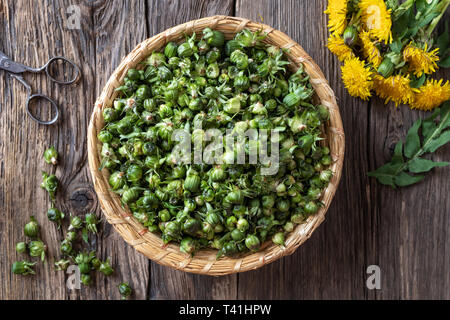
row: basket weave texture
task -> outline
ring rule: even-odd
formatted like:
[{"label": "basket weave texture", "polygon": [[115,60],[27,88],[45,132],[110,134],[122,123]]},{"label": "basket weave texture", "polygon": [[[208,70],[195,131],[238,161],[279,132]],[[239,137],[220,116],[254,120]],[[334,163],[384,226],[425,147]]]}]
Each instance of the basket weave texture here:
[{"label": "basket weave texture", "polygon": [[[144,255],[157,263],[188,272],[218,276],[255,269],[272,262],[283,256],[292,254],[302,243],[306,241],[321,223],[336,191],[341,175],[345,145],[343,126],[335,96],[322,72],[312,59],[300,46],[285,34],[267,25],[256,23],[247,19],[225,16],[214,16],[192,21],[176,26],[142,42],[130,53],[125,57],[111,76],[96,102],[88,129],[88,156],[90,169],[95,189],[106,220],[114,227],[124,240]],[[110,107],[118,94],[114,89],[120,86],[129,68],[139,68],[138,64],[154,51],[160,51],[170,41],[178,42],[194,32],[200,34],[206,26],[224,33],[227,39],[233,38],[235,34],[246,28],[252,31],[263,30],[267,35],[265,42],[287,50],[286,55],[293,65],[297,67],[303,64],[320,103],[328,108],[330,115],[329,123],[325,128],[326,142],[330,149],[333,162],[330,168],[334,174],[328,186],[323,192],[321,200],[324,204],[316,214],[308,218],[305,223],[299,225],[287,236],[284,247],[267,242],[263,246],[260,251],[233,258],[226,257],[216,260],[217,251],[212,249],[203,249],[197,252],[194,257],[181,252],[177,244],[164,245],[160,237],[150,232],[132,216],[128,209],[122,208],[119,196],[112,192],[108,183],[109,173],[106,169],[99,171],[101,159],[101,143],[97,138],[97,134],[104,126],[102,109]]]}]

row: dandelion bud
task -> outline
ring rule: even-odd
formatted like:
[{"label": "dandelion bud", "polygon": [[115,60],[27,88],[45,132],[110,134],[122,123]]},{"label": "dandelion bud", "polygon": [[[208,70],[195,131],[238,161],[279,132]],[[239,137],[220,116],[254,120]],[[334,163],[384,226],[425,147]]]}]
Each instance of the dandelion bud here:
[{"label": "dandelion bud", "polygon": [[389,77],[393,72],[394,70],[394,65],[390,59],[389,58],[385,58],[381,63],[376,71],[380,74],[385,78]]},{"label": "dandelion bud", "polygon": [[353,26],[348,26],[345,30],[343,36],[345,44],[351,47],[352,46],[356,43],[357,39],[357,31],[355,27]]},{"label": "dandelion bud", "polygon": [[44,158],[46,163],[56,165],[57,163],[58,153],[54,147],[51,147],[45,151],[44,154]]}]

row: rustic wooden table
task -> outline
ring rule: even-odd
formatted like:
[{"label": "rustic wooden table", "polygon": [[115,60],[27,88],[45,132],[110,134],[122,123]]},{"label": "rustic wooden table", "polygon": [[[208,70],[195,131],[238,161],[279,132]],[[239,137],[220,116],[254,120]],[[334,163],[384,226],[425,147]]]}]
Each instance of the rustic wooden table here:
[{"label": "rustic wooden table", "polygon": [[[25,93],[21,85],[0,71],[0,299],[118,299],[117,284],[127,280],[135,290],[135,299],[367,299],[450,298],[450,226],[449,167],[436,170],[417,186],[396,190],[381,185],[367,177],[367,172],[379,166],[389,159],[395,142],[403,137],[411,124],[425,113],[414,112],[405,107],[385,106],[378,98],[365,102],[350,97],[339,80],[339,62],[324,47],[327,37],[325,9],[326,0],[137,0],[133,1],[19,0],[5,0],[0,3],[0,49],[17,61],[33,66],[40,65],[51,56],[62,55],[74,60],[82,69],[82,77],[76,86],[59,86],[49,82],[45,77],[27,77],[34,87],[54,97],[62,107],[62,118],[57,125],[46,127],[33,123],[24,111]],[[11,275],[11,262],[19,258],[15,252],[15,243],[23,239],[23,225],[34,214],[43,228],[42,237],[49,246],[49,256],[58,256],[57,244],[63,235],[47,219],[45,213],[50,204],[44,192],[39,188],[41,170],[53,171],[60,179],[62,187],[57,200],[65,213],[81,214],[100,210],[90,179],[87,161],[86,132],[94,101],[112,72],[125,54],[141,41],[172,26],[186,21],[216,14],[240,16],[264,22],[285,32],[305,48],[323,70],[338,98],[346,133],[346,156],[341,183],[324,223],[303,246],[292,255],[252,272],[216,278],[182,273],[153,263],[127,245],[109,225],[105,225],[96,239],[91,239],[89,247],[96,250],[103,256],[110,256],[117,273],[109,279],[98,275],[93,286],[76,290],[68,290],[64,273],[54,271],[52,259],[37,268],[37,275],[31,278]],[[366,267],[377,264],[381,270],[381,290],[371,290],[366,287]],[[43,163],[42,158],[43,149],[54,144],[62,155],[62,163],[55,169]],[[447,145],[436,153],[433,160],[450,160],[450,149]],[[79,8],[80,28],[70,29],[73,25]],[[440,73],[448,79],[450,73]]]}]

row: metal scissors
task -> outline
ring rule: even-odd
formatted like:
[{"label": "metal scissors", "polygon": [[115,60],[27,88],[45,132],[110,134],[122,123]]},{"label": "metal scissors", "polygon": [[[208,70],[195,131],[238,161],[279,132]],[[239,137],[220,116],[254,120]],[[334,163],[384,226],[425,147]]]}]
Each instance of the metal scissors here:
[{"label": "metal scissors", "polygon": [[[40,68],[33,68],[13,61],[6,55],[0,51],[0,69],[7,71],[10,75],[24,85],[27,91],[28,96],[26,102],[26,110],[28,114],[32,119],[40,124],[49,125],[54,123],[58,120],[59,114],[59,110],[56,102],[47,96],[39,93],[35,94],[32,94],[31,86],[27,83],[21,75],[26,72],[36,73],[40,73],[44,71],[51,81],[59,84],[66,85],[71,84],[78,80],[78,77],[80,73],[80,69],[75,63],[70,60],[60,56],[56,56],[50,59]],[[30,112],[30,101],[37,99],[42,99],[46,100],[50,103],[54,116],[51,120],[45,121],[37,118]],[[49,68],[58,61],[61,61],[68,64],[73,70],[73,78],[67,81],[59,80],[52,76]]]}]

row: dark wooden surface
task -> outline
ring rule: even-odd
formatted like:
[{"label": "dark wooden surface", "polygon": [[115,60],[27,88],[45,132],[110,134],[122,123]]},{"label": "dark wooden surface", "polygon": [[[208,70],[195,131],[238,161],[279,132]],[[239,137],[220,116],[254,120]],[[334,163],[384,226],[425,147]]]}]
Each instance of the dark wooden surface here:
[{"label": "dark wooden surface", "polygon": [[[76,86],[65,87],[52,84],[44,77],[27,75],[26,79],[36,88],[56,99],[62,110],[62,120],[50,127],[40,126],[31,121],[24,111],[25,93],[23,86],[0,71],[0,275],[0,299],[119,299],[116,284],[127,280],[135,290],[135,299],[402,299],[417,298],[450,299],[450,228],[449,167],[436,170],[419,185],[399,190],[392,190],[367,177],[367,173],[389,160],[394,143],[404,136],[412,122],[426,114],[400,107],[386,106],[378,98],[366,103],[350,97],[340,82],[339,62],[324,47],[327,38],[325,9],[326,1],[292,0],[168,0],[104,1],[47,0],[41,1],[5,0],[0,3],[0,49],[16,61],[35,66],[43,64],[50,56],[63,55],[75,61],[82,68],[82,77]],[[110,256],[117,273],[109,279],[98,275],[93,286],[79,290],[68,290],[64,273],[53,271],[53,257],[44,265],[40,264],[34,277],[13,276],[10,271],[11,262],[20,258],[14,251],[15,243],[23,239],[23,227],[30,215],[35,215],[42,226],[42,238],[49,246],[49,256],[57,256],[58,250],[56,243],[64,236],[46,218],[45,213],[50,204],[44,192],[39,188],[41,169],[53,172],[59,177],[62,187],[56,200],[64,212],[81,215],[91,211],[100,212],[87,169],[86,130],[94,101],[111,73],[125,54],[141,41],[174,25],[190,20],[215,14],[234,15],[264,22],[285,32],[304,47],[323,70],[338,98],[346,134],[346,156],[341,183],[324,223],[303,246],[292,255],[258,270],[237,275],[216,278],[182,273],[153,263],[129,247],[108,224],[104,226],[97,238],[91,238],[89,247],[98,251],[103,257]],[[366,267],[373,264],[381,267],[381,290],[366,289]],[[55,145],[62,155],[61,164],[55,169],[42,161],[42,153],[49,145]],[[67,28],[68,18],[67,8],[73,4],[80,6],[81,28],[73,31]],[[450,149],[447,145],[432,156],[436,160],[450,160]],[[440,72],[441,77],[449,78],[450,73]]]}]

